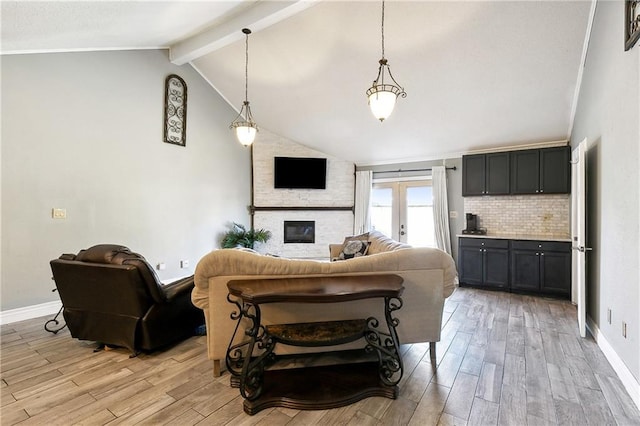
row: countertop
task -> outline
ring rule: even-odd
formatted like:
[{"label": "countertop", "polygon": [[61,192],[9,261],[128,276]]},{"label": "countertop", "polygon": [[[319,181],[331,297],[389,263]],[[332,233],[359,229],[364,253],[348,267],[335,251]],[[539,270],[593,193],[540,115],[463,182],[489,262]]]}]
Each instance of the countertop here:
[{"label": "countertop", "polygon": [[510,233],[487,233],[486,235],[470,234],[457,234],[457,237],[474,238],[504,239],[517,240],[551,241],[566,242],[571,242],[571,236],[539,235],[526,234]]}]

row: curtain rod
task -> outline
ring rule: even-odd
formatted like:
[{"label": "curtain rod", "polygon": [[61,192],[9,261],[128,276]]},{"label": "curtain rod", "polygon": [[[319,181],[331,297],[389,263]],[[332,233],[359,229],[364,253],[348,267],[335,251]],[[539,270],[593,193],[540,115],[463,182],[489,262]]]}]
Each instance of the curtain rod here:
[{"label": "curtain rod", "polygon": [[[394,173],[411,172],[432,171],[432,168],[425,168],[423,169],[411,169],[401,170],[403,169],[384,171],[373,171],[373,173]],[[445,167],[446,170],[457,170],[457,169],[456,165],[452,167]]]}]

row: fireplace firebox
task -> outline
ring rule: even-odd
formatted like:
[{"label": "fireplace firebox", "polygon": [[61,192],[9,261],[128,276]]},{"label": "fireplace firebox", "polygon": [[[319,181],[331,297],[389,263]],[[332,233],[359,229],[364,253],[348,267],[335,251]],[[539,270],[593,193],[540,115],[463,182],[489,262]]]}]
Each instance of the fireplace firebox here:
[{"label": "fireplace firebox", "polygon": [[315,243],[315,221],[284,221],[284,243]]}]

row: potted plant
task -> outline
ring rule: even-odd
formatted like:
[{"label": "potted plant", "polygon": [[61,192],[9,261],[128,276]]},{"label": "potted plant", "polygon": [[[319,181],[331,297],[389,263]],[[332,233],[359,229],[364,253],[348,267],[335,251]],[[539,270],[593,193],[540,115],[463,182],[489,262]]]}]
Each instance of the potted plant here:
[{"label": "potted plant", "polygon": [[232,229],[225,233],[221,244],[223,248],[230,248],[243,247],[253,249],[256,242],[266,243],[270,239],[271,235],[270,231],[263,229],[251,229],[247,230],[244,225],[233,222]]}]

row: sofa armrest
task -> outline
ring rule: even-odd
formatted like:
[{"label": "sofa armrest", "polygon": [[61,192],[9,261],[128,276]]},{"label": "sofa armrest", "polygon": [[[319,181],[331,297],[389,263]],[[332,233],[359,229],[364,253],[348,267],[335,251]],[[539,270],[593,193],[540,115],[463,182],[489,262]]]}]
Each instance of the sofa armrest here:
[{"label": "sofa armrest", "polygon": [[194,285],[194,276],[192,275],[161,286],[164,295],[167,301],[170,301],[184,293],[189,292],[193,289]]}]

